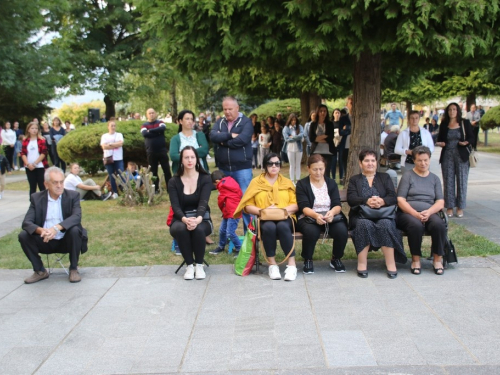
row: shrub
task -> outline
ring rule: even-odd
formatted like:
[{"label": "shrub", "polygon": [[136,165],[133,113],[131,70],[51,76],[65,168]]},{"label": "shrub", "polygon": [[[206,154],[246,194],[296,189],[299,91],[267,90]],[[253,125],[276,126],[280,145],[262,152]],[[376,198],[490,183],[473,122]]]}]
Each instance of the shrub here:
[{"label": "shrub", "polygon": [[264,104],[258,107],[249,114],[256,113],[259,119],[264,117],[271,116],[275,117],[278,112],[280,112],[283,114],[283,118],[286,120],[291,113],[295,113],[300,119],[300,114],[301,108],[300,99],[286,99],[282,100],[275,100]]},{"label": "shrub", "polygon": [[[63,137],[58,144],[58,152],[61,158],[68,162],[77,162],[86,167],[91,169],[94,167],[88,163],[91,161],[99,161],[102,168],[103,151],[100,146],[101,135],[108,132],[107,123],[97,123],[84,127],[80,127]],[[148,166],[147,159],[144,143],[144,139],[140,133],[140,128],[143,122],[140,120],[131,120],[127,121],[117,121],[116,131],[122,133],[124,138],[124,160],[125,166],[128,161],[134,161],[139,165]],[[167,129],[165,136],[168,144],[172,137],[177,133],[177,124],[167,124]]]},{"label": "shrub", "polygon": [[484,130],[492,129],[500,126],[500,106],[496,106],[488,110],[482,118],[481,117],[480,124],[481,128]]},{"label": "shrub", "polygon": [[[301,116],[301,106],[300,99],[286,99],[282,100],[275,100],[264,104],[258,107],[249,114],[256,113],[259,120],[265,117],[270,116],[275,117],[278,112],[282,112],[284,120],[286,121],[291,113],[295,113],[299,118],[301,124],[303,125],[307,122],[309,115],[308,113],[304,115],[304,117]],[[331,117],[333,113],[333,108],[328,104],[327,106]]]}]

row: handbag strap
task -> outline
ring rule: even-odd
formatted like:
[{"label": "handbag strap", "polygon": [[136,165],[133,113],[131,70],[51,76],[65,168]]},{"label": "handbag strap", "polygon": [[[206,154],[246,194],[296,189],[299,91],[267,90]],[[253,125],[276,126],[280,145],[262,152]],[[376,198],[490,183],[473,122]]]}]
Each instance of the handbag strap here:
[{"label": "handbag strap", "polygon": [[[261,247],[260,245],[262,255],[267,263],[270,264],[269,260],[266,255],[263,242],[261,240],[261,228],[260,221],[261,221],[259,217],[257,217],[258,237],[258,238],[261,243]],[[294,221],[292,217],[290,217],[290,218],[292,222],[293,234],[292,232],[293,238],[293,244],[291,250],[281,262],[277,264],[278,266],[284,263],[290,256],[294,250],[295,246],[295,230]]]}]

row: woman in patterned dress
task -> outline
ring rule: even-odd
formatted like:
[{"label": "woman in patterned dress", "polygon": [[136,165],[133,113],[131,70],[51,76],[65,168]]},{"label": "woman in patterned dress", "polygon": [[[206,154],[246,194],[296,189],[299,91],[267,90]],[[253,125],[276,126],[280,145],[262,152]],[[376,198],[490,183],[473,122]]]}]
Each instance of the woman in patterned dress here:
[{"label": "woman in patterned dress", "polygon": [[463,210],[466,206],[466,200],[469,169],[469,155],[474,137],[472,127],[468,119],[462,119],[460,107],[457,103],[450,103],[447,107],[444,114],[444,118],[440,125],[438,137],[436,145],[442,147],[441,155],[439,161],[441,165],[443,180],[445,205],[448,217],[453,217],[453,208],[456,207],[456,214],[459,218],[463,217]]},{"label": "woman in patterned dress", "polygon": [[377,154],[372,150],[362,150],[359,155],[359,162],[362,173],[351,177],[348,184],[347,201],[351,209],[349,213],[349,227],[354,245],[358,256],[357,273],[359,277],[364,278],[368,277],[367,264],[367,257],[370,247],[381,248],[384,254],[387,270],[387,276],[392,279],[397,278],[397,271],[395,262],[406,264],[407,258],[403,248],[402,237],[400,231],[396,229],[395,219],[383,219],[373,220],[359,217],[359,205],[366,205],[373,209],[397,204],[397,198],[395,189],[389,174],[377,172]]}]

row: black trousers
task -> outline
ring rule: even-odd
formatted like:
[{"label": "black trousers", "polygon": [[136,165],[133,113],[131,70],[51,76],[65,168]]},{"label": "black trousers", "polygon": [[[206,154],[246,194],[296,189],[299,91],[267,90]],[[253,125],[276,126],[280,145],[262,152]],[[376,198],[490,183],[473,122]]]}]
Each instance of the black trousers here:
[{"label": "black trousers", "polygon": [[29,185],[30,190],[29,193],[30,198],[32,194],[36,192],[37,186],[38,186],[39,191],[41,191],[45,190],[44,179],[45,168],[36,168],[32,171],[27,168],[25,169]]},{"label": "black trousers", "polygon": [[473,127],[474,140],[473,138],[472,148],[476,151],[477,151],[477,147],[479,132],[480,128],[479,125],[477,126],[473,126],[472,129]]},{"label": "black trousers", "polygon": [[[277,240],[278,238],[281,246],[286,256],[289,253],[293,245],[292,225],[291,218],[286,219],[288,220],[276,221],[261,221],[260,225],[262,244],[264,247],[267,257],[272,257],[276,256]],[[295,251],[290,255],[291,256],[295,256]]]},{"label": "black trousers", "polygon": [[13,162],[15,155],[14,156],[15,151],[15,147],[7,146],[3,146],[4,153],[9,163],[11,168],[14,169],[14,165]]},{"label": "black trousers", "polygon": [[166,186],[168,186],[168,180],[172,177],[167,152],[160,152],[158,153],[148,153],[147,155],[148,163],[151,167],[151,171],[154,177],[156,177],[155,184],[155,191],[158,191],[161,182],[158,179],[158,164],[160,164],[164,174]]},{"label": "black trousers", "polygon": [[64,237],[59,240],[51,240],[46,243],[43,240],[39,235],[35,234],[31,235],[23,229],[19,234],[18,239],[25,254],[32,264],[34,272],[45,271],[45,269],[39,253],[45,254],[60,253],[69,253],[70,263],[70,269],[77,269],[79,257],[82,246],[82,232],[80,228],[75,226],[66,231]]},{"label": "black trousers", "polygon": [[441,217],[437,214],[430,215],[428,222],[422,223],[421,221],[409,214],[398,211],[396,218],[396,224],[399,229],[404,231],[407,235],[409,245],[411,254],[415,256],[422,256],[421,247],[423,238],[425,231],[430,232],[432,241],[431,252],[440,256],[444,255],[444,249],[446,241],[447,229],[445,224]]},{"label": "black trousers", "polygon": [[[177,242],[183,257],[187,265],[191,265],[195,262],[198,264],[203,264],[206,245],[206,236],[210,235],[212,230],[211,226],[208,222],[203,221],[192,231],[188,230],[186,225],[182,221],[174,220],[170,228],[170,233]],[[193,257],[193,252],[194,254],[194,260]]]},{"label": "black trousers", "polygon": [[[305,260],[312,260],[313,258],[314,250],[317,242],[320,237],[321,231],[326,227],[315,223],[309,223],[304,217],[297,222],[297,230],[303,234],[302,249],[302,258]],[[333,240],[332,258],[340,259],[343,257],[346,244],[348,240],[348,231],[347,224],[344,220],[339,222],[327,224],[328,226],[329,236],[333,237],[334,241]]]}]

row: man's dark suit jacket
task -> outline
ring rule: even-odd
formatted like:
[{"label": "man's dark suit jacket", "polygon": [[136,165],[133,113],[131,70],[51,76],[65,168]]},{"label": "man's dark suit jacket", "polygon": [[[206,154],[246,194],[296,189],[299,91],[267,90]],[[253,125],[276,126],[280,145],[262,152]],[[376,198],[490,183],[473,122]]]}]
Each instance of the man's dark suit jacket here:
[{"label": "man's dark suit jacket", "polygon": [[[87,252],[87,232],[81,225],[81,217],[80,194],[77,192],[64,189],[61,200],[61,205],[63,221],[59,223],[63,228],[62,232],[66,231],[74,226],[78,226],[81,230],[83,243],[82,244],[82,253]],[[48,190],[47,190],[31,194],[31,203],[27,213],[22,224],[22,229],[29,233],[31,235],[33,235],[38,227],[43,227],[46,219],[48,203]]]}]

